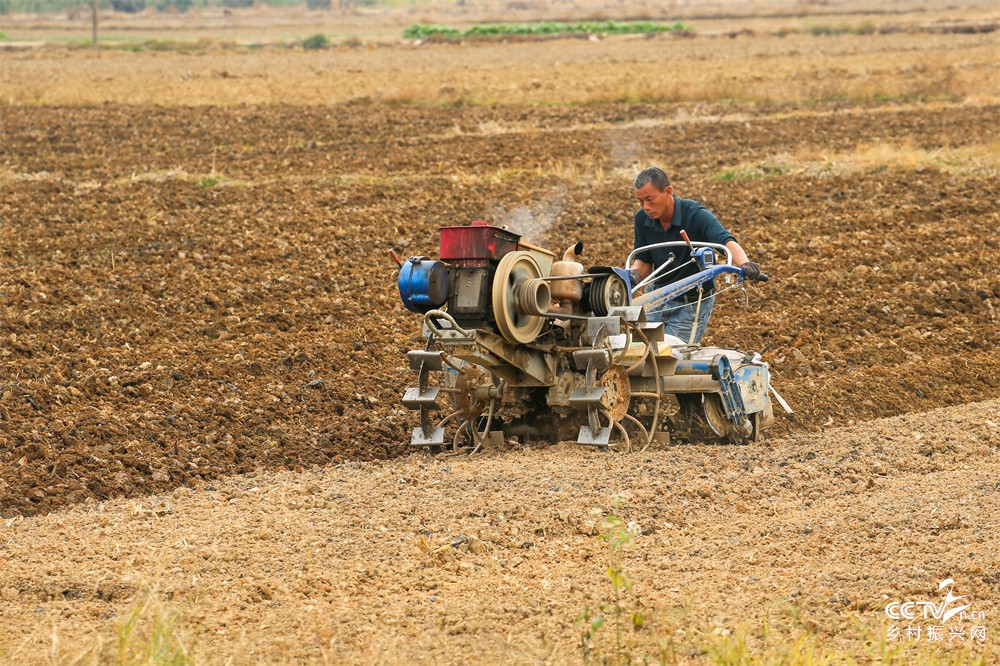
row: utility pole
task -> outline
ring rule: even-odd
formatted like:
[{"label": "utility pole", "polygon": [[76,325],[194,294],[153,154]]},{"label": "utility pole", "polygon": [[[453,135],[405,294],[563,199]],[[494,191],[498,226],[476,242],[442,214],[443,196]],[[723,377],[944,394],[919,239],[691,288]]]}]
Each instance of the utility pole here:
[{"label": "utility pole", "polygon": [[92,0],[92,50],[96,53],[98,49],[98,14],[99,0]]}]

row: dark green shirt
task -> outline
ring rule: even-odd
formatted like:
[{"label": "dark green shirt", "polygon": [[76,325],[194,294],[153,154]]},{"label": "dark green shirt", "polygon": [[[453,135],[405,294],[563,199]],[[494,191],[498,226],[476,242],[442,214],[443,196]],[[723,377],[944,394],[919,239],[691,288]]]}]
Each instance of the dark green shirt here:
[{"label": "dark green shirt", "polygon": [[[674,211],[670,226],[665,230],[660,222],[651,218],[641,208],[636,212],[634,224],[634,249],[657,243],[683,240],[679,231],[684,230],[692,242],[707,242],[723,245],[729,241],[736,241],[735,237],[723,227],[716,217],[699,202],[674,196]],[[657,278],[651,288],[658,288],[699,272],[697,264],[691,263],[678,270],[673,269],[691,261],[690,249],[685,246],[677,246],[654,249],[636,254],[635,258],[653,265],[654,269],[664,263],[672,253],[675,257],[674,262],[666,270],[667,278]],[[711,283],[707,287],[710,291],[715,285]]]}]

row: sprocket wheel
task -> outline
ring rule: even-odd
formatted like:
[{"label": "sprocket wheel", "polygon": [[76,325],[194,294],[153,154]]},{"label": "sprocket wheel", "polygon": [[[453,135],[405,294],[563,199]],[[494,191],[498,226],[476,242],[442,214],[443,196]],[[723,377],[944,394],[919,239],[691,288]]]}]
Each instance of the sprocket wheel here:
[{"label": "sprocket wheel", "polygon": [[489,405],[489,399],[481,397],[476,395],[476,388],[488,384],[493,385],[490,376],[478,366],[471,364],[464,364],[462,372],[458,373],[455,382],[455,405],[465,419],[473,420],[479,417]]},{"label": "sprocket wheel", "polygon": [[445,361],[450,368],[445,371],[445,384],[452,397],[453,411],[439,423],[439,427],[451,422],[454,429],[451,450],[453,454],[463,450],[473,453],[478,452],[494,432],[503,392],[503,382],[487,370],[478,365],[450,357]]},{"label": "sprocket wheel", "polygon": [[628,411],[631,397],[631,388],[627,373],[622,366],[612,366],[605,371],[600,380],[600,385],[606,389],[602,398],[602,402],[612,420],[621,421]]}]

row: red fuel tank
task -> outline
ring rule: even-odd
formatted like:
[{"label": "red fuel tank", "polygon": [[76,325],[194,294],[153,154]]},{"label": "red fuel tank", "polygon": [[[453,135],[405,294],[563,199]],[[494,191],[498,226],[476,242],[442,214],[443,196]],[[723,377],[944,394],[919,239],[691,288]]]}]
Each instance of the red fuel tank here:
[{"label": "red fuel tank", "polygon": [[442,227],[440,231],[440,258],[445,261],[482,260],[498,261],[506,254],[517,249],[519,234],[490,225],[483,221],[474,221],[470,225]]}]

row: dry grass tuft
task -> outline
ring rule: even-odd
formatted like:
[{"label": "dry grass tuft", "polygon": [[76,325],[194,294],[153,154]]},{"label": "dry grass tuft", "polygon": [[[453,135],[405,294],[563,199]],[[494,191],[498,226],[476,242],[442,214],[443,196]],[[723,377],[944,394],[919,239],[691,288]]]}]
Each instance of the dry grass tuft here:
[{"label": "dry grass tuft", "polygon": [[[60,634],[59,625],[53,625],[45,635],[48,643],[46,663],[74,666],[189,666],[196,663],[191,648],[193,637],[185,627],[182,612],[163,604],[156,589],[150,589],[134,602],[115,623],[109,633],[99,633],[83,639],[65,639]],[[23,664],[38,663],[39,652],[34,644],[23,643],[21,647],[12,647],[8,636],[0,643],[0,662]]]},{"label": "dry grass tuft", "polygon": [[786,175],[803,175],[815,177],[847,176],[875,172],[888,169],[912,171],[928,168],[938,169],[956,177],[998,177],[1000,173],[1000,141],[995,140],[981,144],[933,150],[914,147],[911,142],[893,143],[883,142],[859,145],[854,152],[828,154],[812,150],[796,154],[780,154],[759,162],[741,164],[716,174],[717,180],[748,180]]}]

